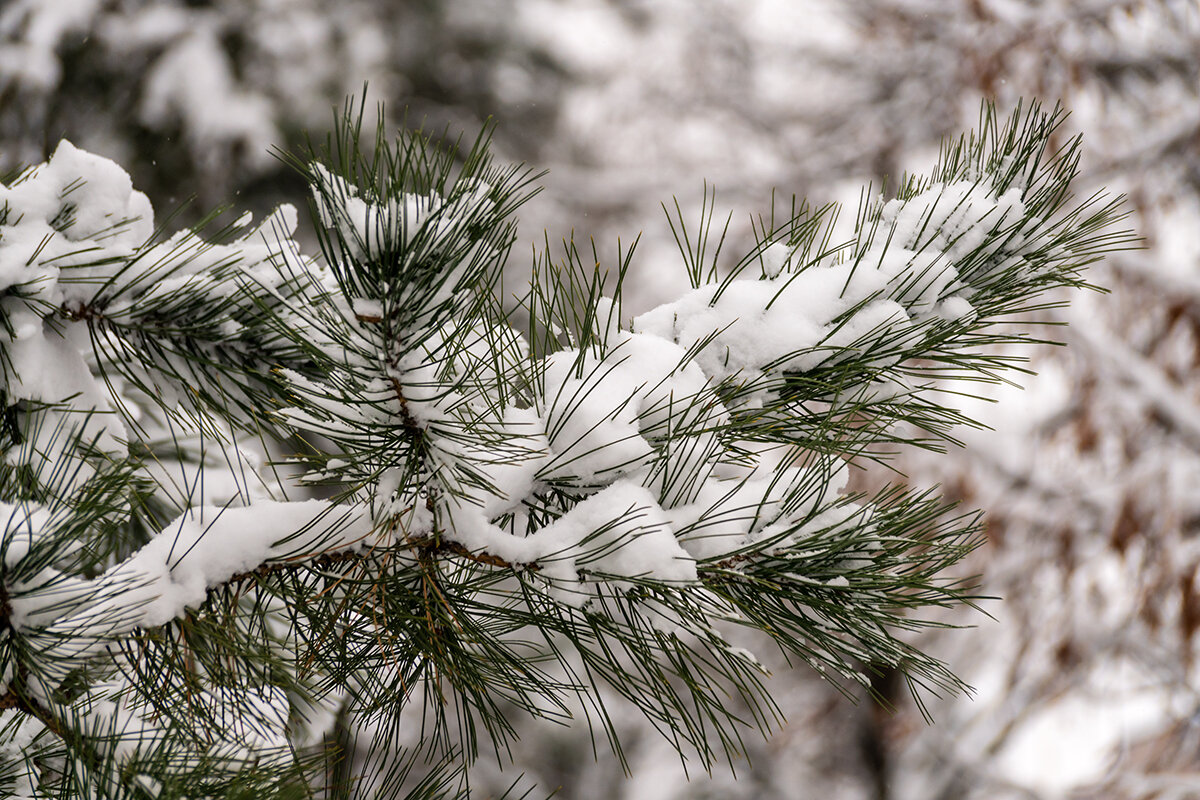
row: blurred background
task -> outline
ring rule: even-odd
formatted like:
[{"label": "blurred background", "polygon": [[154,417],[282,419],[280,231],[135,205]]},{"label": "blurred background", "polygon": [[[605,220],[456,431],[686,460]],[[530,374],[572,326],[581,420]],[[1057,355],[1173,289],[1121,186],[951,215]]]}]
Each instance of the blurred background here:
[{"label": "blurred background", "polygon": [[747,738],[747,758],[708,774],[686,766],[631,708],[615,707],[632,778],[582,725],[571,729],[521,722],[522,738],[503,768],[484,759],[474,771],[476,796],[486,797],[516,780],[562,798],[821,798],[887,800],[1200,797],[1200,581],[1200,2],[1189,0],[607,0],[0,0],[0,170],[43,161],[61,137],[121,162],[163,217],[191,195],[198,198],[179,224],[220,202],[263,213],[281,201],[303,204],[304,187],[270,152],[322,136],[347,95],[385,102],[394,121],[474,134],[493,117],[498,156],[548,170],[544,193],[525,209],[513,268],[529,268],[520,251],[543,238],[596,238],[603,254],[642,236],[626,313],[648,309],[683,289],[685,276],[660,204],[679,202],[686,219],[698,219],[706,181],[733,216],[729,246],[734,253],[751,243],[750,214],[766,212],[773,194],[856,204],[863,185],[932,166],[940,139],[972,127],[984,97],[1009,111],[1020,98],[1062,103],[1072,112],[1062,135],[1085,134],[1080,197],[1102,188],[1128,195],[1129,225],[1145,238],[1145,248],[1112,255],[1089,276],[1110,293],[1087,293],[1030,321],[1069,345],[1012,352],[1030,360],[1024,387],[984,386],[963,406],[986,426],[962,432],[965,449],[905,456],[894,479],[940,487],[947,499],[987,511],[987,540],[962,571],[982,575],[982,593],[1002,598],[946,616],[945,623],[970,627],[923,634],[923,643],[976,688],[973,698],[925,698],[933,722],[885,675],[878,686],[896,708],[849,702],[813,673],[780,665],[772,684],[789,723],[768,742]]}]

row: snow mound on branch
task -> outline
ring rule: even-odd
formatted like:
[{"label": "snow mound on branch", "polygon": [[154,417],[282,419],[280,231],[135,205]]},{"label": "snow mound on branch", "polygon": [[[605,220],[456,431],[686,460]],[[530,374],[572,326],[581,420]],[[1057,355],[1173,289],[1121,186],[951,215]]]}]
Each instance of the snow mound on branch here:
[{"label": "snow mound on branch", "polygon": [[113,161],[81,150],[63,140],[47,162],[24,173],[8,186],[0,186],[0,315],[9,331],[0,330],[0,343],[7,357],[0,367],[0,377],[10,404],[24,401],[61,406],[72,405],[77,414],[49,410],[46,423],[31,432],[33,443],[5,454],[9,464],[28,462],[39,468],[58,449],[53,445],[60,424],[72,428],[103,452],[121,455],[128,433],[115,417],[108,394],[92,375],[81,354],[91,348],[79,324],[46,325],[42,318],[64,304],[83,302],[94,290],[96,283],[111,277],[128,257],[154,232],[153,212],[146,195],[133,189],[129,175]]},{"label": "snow mound on branch", "polygon": [[[295,208],[281,207],[241,238],[227,244],[208,243],[192,231],[182,231],[167,241],[148,247],[155,230],[153,210],[146,196],[133,188],[131,177],[113,161],[84,151],[63,140],[47,162],[24,172],[8,186],[0,185],[0,343],[6,357],[0,365],[0,383],[11,405],[25,400],[50,406],[27,447],[13,448],[4,456],[9,464],[28,463],[35,466],[73,456],[61,451],[68,439],[60,430],[71,430],[105,454],[124,456],[129,433],[115,413],[109,390],[93,375],[84,355],[94,350],[84,318],[99,312],[110,319],[150,306],[183,290],[207,291],[215,298],[226,297],[249,281],[269,291],[284,280],[277,266],[296,223]],[[240,327],[230,319],[224,327],[231,343],[236,340]],[[78,480],[85,480],[90,470],[82,467]],[[225,279],[236,272],[241,280]]]},{"label": "snow mound on branch", "polygon": [[[204,603],[209,589],[222,584],[239,574],[298,557],[310,558],[370,544],[370,523],[350,509],[319,500],[296,502],[260,501],[251,506],[239,508],[199,507],[187,511],[131,556],[93,581],[75,581],[88,600],[74,611],[63,600],[65,583],[45,577],[36,585],[14,587],[11,602],[13,627],[20,628],[36,620],[40,626],[55,607],[66,614],[47,628],[50,635],[61,639],[63,647],[79,656],[102,640],[136,629],[161,625]],[[30,516],[25,537],[12,543],[18,549],[26,542],[39,540],[40,532],[31,530],[36,518]]]},{"label": "snow mound on branch", "polygon": [[568,512],[527,536],[513,536],[487,520],[481,513],[468,513],[461,504],[448,503],[449,518],[444,535],[473,551],[483,552],[517,567],[533,566],[540,576],[551,581],[552,592],[562,603],[583,607],[595,594],[594,587],[586,584],[589,574],[618,588],[631,586],[631,580],[644,579],[666,582],[689,583],[698,580],[695,560],[680,544],[671,528],[671,521],[649,490],[633,481],[622,479],[577,503]]},{"label": "snow mound on branch", "polygon": [[779,242],[763,247],[763,278],[703,286],[637,317],[632,325],[635,331],[658,336],[690,349],[704,343],[696,360],[707,375],[718,381],[736,377],[750,382],[767,372],[808,372],[850,352],[896,352],[915,334],[918,324],[926,318],[964,319],[974,312],[969,301],[971,291],[958,270],[969,263],[972,278],[1003,268],[1019,256],[998,252],[1002,244],[1008,249],[1019,250],[1020,240],[987,235],[1021,219],[1026,211],[1017,188],[996,197],[980,182],[959,181],[933,186],[908,199],[890,201],[879,210],[879,225],[851,259],[825,261],[797,267]]},{"label": "snow mound on branch", "polygon": [[543,372],[542,412],[554,457],[539,476],[546,480],[570,480],[582,486],[605,485],[618,475],[648,468],[657,451],[653,443],[681,429],[711,427],[723,419],[724,409],[710,401],[708,381],[698,364],[686,364],[686,352],[674,343],[660,337],[621,332],[603,355],[565,351],[547,357]]},{"label": "snow mound on branch", "polygon": [[695,561],[679,544],[670,525],[670,520],[647,489],[630,481],[619,481],[573,507],[568,513],[541,529],[531,537],[544,552],[539,561],[546,576],[554,579],[557,596],[566,603],[582,604],[592,597],[582,586],[583,571],[612,579],[617,588],[630,585],[627,579],[643,578],[666,582],[689,583],[698,580]]},{"label": "snow mound on branch", "polygon": [[362,198],[359,188],[317,163],[313,163],[313,194],[321,224],[328,229],[336,231],[343,242],[351,247],[357,258],[374,259],[386,252],[407,249],[419,236],[433,242],[451,240],[462,233],[462,227],[468,219],[486,211],[492,205],[488,195],[491,187],[481,180],[460,183],[452,195],[445,198],[435,193],[426,194],[404,193],[377,202]]},{"label": "snow mound on branch", "polygon": [[[113,161],[81,150],[63,140],[47,162],[24,173],[9,186],[0,186],[0,293],[18,287],[29,300],[54,305],[84,299],[90,290],[82,281],[70,291],[59,279],[66,269],[73,277],[99,280],[110,275],[115,268],[79,267],[96,261],[98,256],[128,256],[152,235],[154,228],[153,212],[147,196],[133,189],[129,175]],[[32,334],[41,316],[29,310],[21,314],[23,304],[10,296],[3,298],[4,314],[18,316],[17,333]]]}]

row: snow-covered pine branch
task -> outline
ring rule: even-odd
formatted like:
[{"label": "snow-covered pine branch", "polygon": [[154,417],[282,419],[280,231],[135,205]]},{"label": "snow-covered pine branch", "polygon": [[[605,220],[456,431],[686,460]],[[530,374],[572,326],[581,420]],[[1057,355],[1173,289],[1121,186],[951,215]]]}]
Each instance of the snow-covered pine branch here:
[{"label": "snow-covered pine branch", "polygon": [[[870,685],[870,669],[899,668],[916,688],[960,689],[947,667],[909,646],[899,632],[922,625],[919,609],[967,601],[970,589],[938,577],[975,543],[974,517],[947,520],[937,499],[890,488],[870,497],[847,489],[851,469],[886,443],[930,444],[897,435],[896,422],[916,421],[938,442],[961,418],[923,393],[923,375],[990,377],[1006,365],[978,347],[1023,336],[996,326],[1053,287],[1079,284],[1078,269],[1122,242],[1114,203],[1070,204],[1077,141],[1043,161],[1060,115],[1031,110],[1001,122],[988,110],[976,135],[948,147],[929,178],[904,180],[895,199],[861,208],[850,242],[832,243],[834,209],[793,213],[730,271],[704,266],[683,235],[693,290],[630,321],[621,316],[620,288],[631,258],[622,255],[614,296],[603,296],[604,276],[569,244],[558,261],[547,247],[516,313],[498,295],[520,205],[533,191],[529,173],[492,164],[485,136],[458,152],[406,132],[363,153],[358,120],[350,113],[323,149],[291,158],[310,183],[321,258],[306,257],[292,240],[297,214],[285,206],[257,227],[242,219],[211,241],[191,232],[156,238],[150,206],[117,165],[63,144],[49,161],[0,190],[0,270],[4,420],[0,477],[4,706],[0,727],[9,791],[207,796],[258,786],[312,794],[355,757],[355,731],[372,731],[368,753],[389,758],[351,790],[398,796],[416,759],[440,757],[451,782],[481,746],[504,746],[513,709],[560,718],[603,683],[635,702],[677,747],[708,762],[736,750],[743,726],[771,727],[777,718],[758,660],[730,638],[738,627],[752,630],[834,678]],[[253,432],[299,445],[300,484],[327,484],[329,499],[309,499],[263,464]],[[414,709],[433,724],[410,752],[397,720],[414,720]]]}]

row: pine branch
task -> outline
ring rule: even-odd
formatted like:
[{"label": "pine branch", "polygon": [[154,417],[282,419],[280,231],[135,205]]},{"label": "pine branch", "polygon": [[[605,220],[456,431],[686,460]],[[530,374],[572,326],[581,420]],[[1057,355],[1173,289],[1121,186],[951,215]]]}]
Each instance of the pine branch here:
[{"label": "pine branch", "polygon": [[[485,133],[469,147],[438,147],[421,134],[378,135],[364,153],[361,116],[351,108],[324,146],[285,157],[309,181],[322,261],[304,257],[289,239],[295,225],[284,210],[250,233],[236,225],[220,243],[187,232],[156,243],[128,211],[146,209],[130,186],[107,214],[70,201],[47,219],[22,221],[34,246],[24,279],[5,286],[4,450],[0,502],[5,674],[19,677],[0,702],[42,725],[58,771],[37,781],[113,794],[151,785],[197,792],[273,781],[299,794],[319,792],[326,779],[353,795],[345,774],[359,730],[376,730],[367,756],[392,761],[363,783],[398,796],[424,757],[443,765],[417,791],[447,788],[483,748],[508,748],[514,712],[564,720],[577,699],[620,753],[615,728],[597,693],[603,685],[636,704],[683,756],[694,754],[705,767],[743,751],[743,731],[781,722],[757,657],[730,642],[744,628],[836,680],[872,689],[871,669],[899,669],[916,691],[961,691],[948,667],[910,645],[903,632],[932,625],[926,610],[972,603],[971,584],[941,576],[979,541],[975,515],[949,518],[936,498],[892,488],[867,496],[847,490],[850,467],[891,447],[947,445],[965,417],[927,394],[934,378],[995,380],[1017,366],[985,349],[1021,337],[996,326],[1056,289],[1083,286],[1078,270],[1129,238],[1110,231],[1118,206],[1096,199],[1070,204],[1079,143],[1046,156],[1060,114],[1028,110],[1002,122],[986,109],[977,135],[949,145],[930,177],[905,179],[895,200],[864,202],[850,242],[833,242],[835,209],[797,204],[758,223],[761,242],[727,272],[718,267],[710,200],[698,230],[672,219],[693,290],[627,323],[620,305],[635,250],[622,248],[610,297],[606,273],[573,243],[538,254],[519,329],[496,295],[515,235],[514,213],[532,192],[529,172],[492,164]],[[255,467],[246,440],[269,431],[299,444],[300,483],[332,486],[330,500],[285,500],[290,481]],[[113,164],[66,149],[24,183],[67,198],[85,190],[62,176],[75,167],[97,181],[120,181]],[[391,722],[419,714],[430,724],[417,751],[406,750]],[[225,460],[233,485],[218,505],[205,481]],[[52,355],[56,381],[31,382],[30,364]]]}]

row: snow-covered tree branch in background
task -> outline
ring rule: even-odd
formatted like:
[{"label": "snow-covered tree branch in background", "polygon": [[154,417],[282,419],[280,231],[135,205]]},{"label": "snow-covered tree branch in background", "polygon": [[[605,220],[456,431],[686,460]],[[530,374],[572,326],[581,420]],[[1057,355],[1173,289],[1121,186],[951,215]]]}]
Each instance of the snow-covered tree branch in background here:
[{"label": "snow-covered tree branch in background", "polygon": [[[285,206],[257,226],[245,217],[219,231],[156,232],[151,207],[117,165],[63,143],[48,162],[7,182],[0,207],[0,268],[4,418],[0,478],[3,615],[0,779],[15,796],[226,796],[239,791],[399,795],[447,788],[480,748],[506,748],[513,709],[561,720],[578,700],[619,749],[596,687],[607,686],[635,703],[676,748],[706,764],[738,752],[745,727],[771,728],[779,719],[757,658],[740,644],[746,628],[834,679],[870,686],[872,670],[900,669],[917,692],[962,689],[947,667],[907,644],[903,632],[926,624],[919,610],[969,602],[972,588],[938,576],[975,544],[978,521],[970,514],[948,520],[937,497],[891,488],[869,495],[849,489],[851,470],[906,445],[938,448],[964,419],[926,390],[936,378],[993,380],[1012,365],[987,348],[1028,337],[1007,326],[1051,288],[1082,285],[1079,269],[1125,243],[1114,201],[1071,199],[1079,141],[1047,152],[1062,115],[1032,109],[1002,120],[985,110],[977,133],[947,146],[930,176],[903,180],[895,199],[865,201],[843,242],[835,208],[798,206],[759,221],[760,243],[731,269],[721,268],[708,217],[698,230],[673,220],[693,289],[675,301],[628,320],[619,291],[632,254],[621,256],[614,295],[603,297],[604,273],[572,245],[538,254],[532,287],[512,308],[500,286],[515,234],[514,212],[534,191],[530,173],[492,164],[485,136],[458,152],[432,146],[421,134],[376,135],[364,153],[361,116],[350,112],[325,146],[289,158],[309,182],[321,256],[306,257],[292,239],[298,215]],[[407,708],[423,708],[430,722],[411,753],[398,721]],[[284,475],[266,457],[266,441],[291,442],[297,452]],[[388,752],[387,767],[351,780],[351,759]],[[418,782],[411,769],[430,757],[444,766]],[[901,436],[899,423],[916,423],[921,436]]]}]

